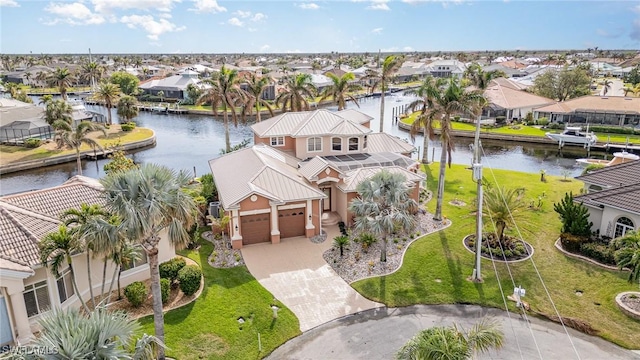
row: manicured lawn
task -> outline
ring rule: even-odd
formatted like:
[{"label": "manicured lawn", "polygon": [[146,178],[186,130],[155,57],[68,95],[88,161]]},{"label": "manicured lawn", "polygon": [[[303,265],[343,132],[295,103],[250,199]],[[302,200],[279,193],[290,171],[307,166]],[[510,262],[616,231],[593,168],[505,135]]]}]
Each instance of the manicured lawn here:
[{"label": "manicured lawn", "polygon": [[[561,177],[547,177],[547,182],[540,182],[539,174],[531,174],[493,170],[501,186],[526,187],[525,202],[537,202],[538,197],[544,195],[541,210],[528,210],[526,221],[518,222],[523,238],[535,248],[533,259],[558,309],[562,316],[580,319],[599,331],[602,337],[625,347],[640,348],[640,322],[631,320],[617,309],[614,298],[617,293],[624,291],[637,290],[639,285],[626,283],[626,273],[605,270],[579,261],[567,258],[555,249],[554,244],[559,235],[560,221],[552,206],[568,191],[578,193],[583,184],[576,180],[566,181]],[[352,286],[369,299],[382,302],[389,306],[405,306],[416,304],[470,303],[500,308],[505,308],[491,261],[483,260],[482,272],[485,282],[477,285],[466,280],[472,274],[474,257],[462,244],[462,238],[474,232],[475,222],[471,209],[475,196],[475,185],[471,180],[471,173],[463,166],[455,165],[447,169],[443,213],[454,224],[445,230],[422,238],[412,244],[406,253],[402,267],[395,273],[388,276],[359,281]],[[555,313],[530,260],[510,265],[516,287],[520,285],[527,290],[525,299],[533,310],[550,315]],[[513,292],[514,284],[511,280],[506,265],[496,262],[500,281],[506,296]],[[426,168],[429,189],[435,190],[439,165],[435,163]],[[464,200],[469,206],[457,207],[448,203],[455,199]],[[493,176],[489,169],[485,169],[484,177],[493,182]],[[435,211],[435,198],[428,203],[428,211]],[[484,229],[491,231],[492,226],[488,223]],[[515,310],[514,304],[510,301],[510,310]],[[581,296],[575,295],[578,290],[583,291]]]},{"label": "manicured lawn", "polygon": [[[228,269],[216,269],[208,265],[207,258],[213,249],[211,242],[200,240],[201,248],[196,251],[180,251],[181,255],[191,258],[202,266],[205,279],[205,286],[202,294],[196,301],[181,308],[170,311],[165,314],[165,340],[168,347],[167,355],[181,360],[188,359],[256,359],[264,357],[287,340],[300,334],[298,321],[294,314],[280,302],[276,303],[280,308],[277,319],[273,319],[271,306],[274,302],[274,298],[249,272],[245,266]],[[154,334],[153,316],[140,319],[144,332]],[[247,322],[240,326],[237,319],[242,316]],[[263,350],[259,352],[258,334],[259,333]]]}]

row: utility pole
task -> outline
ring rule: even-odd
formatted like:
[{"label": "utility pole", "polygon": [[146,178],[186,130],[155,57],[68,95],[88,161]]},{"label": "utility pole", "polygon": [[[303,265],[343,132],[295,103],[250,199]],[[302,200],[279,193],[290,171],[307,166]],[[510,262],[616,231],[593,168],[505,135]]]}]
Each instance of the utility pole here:
[{"label": "utility pole", "polygon": [[482,168],[480,150],[480,124],[481,118],[480,114],[477,118],[474,146],[474,158],[472,167],[473,175],[473,179],[477,185],[477,210],[476,219],[475,264],[472,276],[472,281],[477,282],[482,282],[483,280],[481,274],[481,247],[483,235],[482,228],[483,228],[482,221],[483,192],[482,185]]}]

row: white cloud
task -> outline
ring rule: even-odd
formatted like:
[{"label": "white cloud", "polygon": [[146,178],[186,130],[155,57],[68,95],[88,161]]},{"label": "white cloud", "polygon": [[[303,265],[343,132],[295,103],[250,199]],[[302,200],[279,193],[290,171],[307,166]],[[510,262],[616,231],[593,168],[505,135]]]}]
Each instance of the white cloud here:
[{"label": "white cloud", "polygon": [[270,45],[266,44],[260,47],[260,51],[266,51],[270,49]]},{"label": "white cloud", "polygon": [[371,30],[371,33],[378,34],[382,33],[383,29],[384,28],[380,27],[378,28],[373,28],[375,29]]},{"label": "white cloud", "polygon": [[0,7],[19,7],[20,5],[14,0],[0,0]]},{"label": "white cloud", "polygon": [[404,48],[403,46],[403,51],[408,52],[413,52],[414,50],[413,48],[409,46],[405,46]]},{"label": "white cloud", "polygon": [[268,17],[265,14],[261,13],[256,13],[252,18],[251,20],[255,22],[257,22],[265,19]]},{"label": "white cloud", "polygon": [[99,13],[111,13],[118,9],[123,10],[127,10],[134,9],[150,11],[151,10],[163,12],[170,12],[174,3],[180,2],[182,0],[91,0],[94,6],[95,11]]},{"label": "white cloud", "polygon": [[184,26],[177,26],[176,24],[172,23],[165,19],[161,18],[157,21],[150,15],[132,15],[128,16],[122,16],[119,21],[125,24],[131,29],[140,28],[147,32],[147,37],[152,40],[158,40],[159,36],[165,33],[181,31],[187,28]]},{"label": "white cloud", "polygon": [[252,27],[246,29],[250,32],[255,32],[259,31],[255,28],[250,28]]},{"label": "white cloud", "polygon": [[375,10],[380,10],[387,11],[391,10],[387,4],[389,0],[372,0],[370,5],[366,7],[368,8],[366,9]]},{"label": "white cloud", "polygon": [[242,19],[247,19],[251,21],[256,22],[266,19],[267,17],[265,14],[261,13],[256,13],[254,14],[250,11],[246,11],[238,10],[233,13],[237,18]]},{"label": "white cloud", "polygon": [[105,22],[105,19],[102,15],[94,13],[83,4],[79,2],[73,3],[51,3],[43,10],[57,17],[52,20],[48,20],[44,22],[47,25],[54,25],[60,23],[65,23],[71,25],[81,25],[100,24]]},{"label": "white cloud", "polygon": [[244,24],[241,20],[236,17],[232,17],[234,18],[230,18],[228,21],[227,20],[228,24],[235,26],[242,27]]},{"label": "white cloud", "polygon": [[246,18],[250,17],[252,13],[249,11],[245,11],[239,10],[235,12],[232,14],[236,15],[241,18]]},{"label": "white cloud", "polygon": [[294,49],[296,50],[287,50],[286,53],[300,53],[302,52],[298,49]]},{"label": "white cloud", "polygon": [[303,3],[296,6],[300,7],[301,9],[310,10],[316,10],[320,8],[320,6],[314,3]]},{"label": "white cloud", "polygon": [[227,10],[226,8],[219,5],[216,0],[193,0],[194,4],[194,8],[188,10],[203,13],[213,13],[226,12]]}]

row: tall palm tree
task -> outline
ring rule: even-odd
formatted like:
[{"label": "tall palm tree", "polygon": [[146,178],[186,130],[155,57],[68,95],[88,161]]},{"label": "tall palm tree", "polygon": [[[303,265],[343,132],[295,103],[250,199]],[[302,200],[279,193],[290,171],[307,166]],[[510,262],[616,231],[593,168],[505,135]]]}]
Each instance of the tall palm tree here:
[{"label": "tall palm tree", "polygon": [[72,106],[65,101],[61,99],[46,98],[44,96],[42,100],[45,106],[45,110],[43,114],[43,119],[56,130],[60,123],[65,123],[70,126],[73,120],[72,113],[73,115],[73,110]]},{"label": "tall palm tree", "polygon": [[125,123],[129,122],[138,115],[139,111],[137,105],[137,101],[135,97],[127,95],[121,97],[118,101],[117,106],[117,115],[124,121],[121,121]]},{"label": "tall palm tree", "polygon": [[363,88],[358,84],[350,82],[355,79],[355,75],[353,73],[349,72],[340,77],[332,73],[327,73],[327,76],[332,80],[332,84],[324,88],[321,94],[320,102],[325,99],[331,97],[336,105],[338,105],[338,111],[345,109],[347,99],[352,100],[359,108],[359,103],[353,93]]},{"label": "tall palm tree", "polygon": [[498,70],[484,71],[481,66],[477,63],[472,63],[467,69],[465,73],[465,77],[470,80],[471,84],[475,86],[478,89],[483,91],[487,89],[493,79],[507,76],[503,71]]},{"label": "tall palm tree", "polygon": [[69,124],[62,122],[57,122],[58,127],[55,134],[54,139],[59,149],[65,147],[70,148],[75,150],[77,163],[77,171],[78,175],[82,175],[82,166],[80,154],[80,149],[83,144],[86,144],[95,150],[97,148],[103,150],[100,144],[88,136],[91,132],[99,131],[106,136],[106,130],[101,125],[87,121],[82,121],[77,126],[73,127]]},{"label": "tall palm tree", "polygon": [[70,308],[65,310],[55,310],[44,315],[39,322],[41,330],[39,337],[25,349],[27,354],[34,354],[19,358],[34,359],[46,358],[37,350],[46,349],[54,349],[58,352],[54,355],[47,355],[46,359],[119,359],[150,360],[154,359],[155,348],[164,348],[164,344],[156,337],[145,334],[137,338],[140,331],[140,325],[135,319],[131,319],[124,311],[108,311],[104,308],[98,308],[85,315],[81,314],[77,309]]},{"label": "tall palm tree", "polygon": [[433,103],[433,107],[429,110],[429,116],[438,120],[440,127],[440,135],[442,147],[438,185],[438,189],[436,209],[434,219],[438,221],[442,220],[442,207],[444,191],[445,174],[447,163],[450,167],[452,158],[451,154],[454,148],[451,132],[451,117],[455,114],[471,114],[476,113],[486,104],[486,100],[480,91],[467,91],[462,87],[458,78],[453,77],[448,80],[447,87],[435,95]]},{"label": "tall palm tree", "polygon": [[105,81],[104,81],[99,84],[99,86],[97,90],[93,96],[98,100],[104,102],[107,109],[107,113],[108,123],[110,126],[112,123],[112,117],[111,110],[115,101],[117,101],[119,97],[121,92],[119,86],[115,84]]},{"label": "tall palm tree", "polygon": [[377,236],[383,240],[383,247],[380,258],[380,262],[386,262],[388,236],[398,229],[405,231],[411,231],[416,223],[414,215],[418,208],[418,203],[410,196],[413,190],[407,183],[406,177],[401,174],[383,170],[368,179],[362,182],[356,188],[359,196],[350,202],[349,209],[355,216],[355,229],[360,232],[367,232]]},{"label": "tall palm tree", "polygon": [[72,259],[73,255],[82,251],[83,247],[78,238],[68,231],[66,225],[60,225],[57,232],[53,232],[46,235],[39,244],[40,252],[40,259],[43,267],[48,268],[56,278],[60,276],[60,267],[66,263],[68,267],[73,289],[86,312],[90,312],[78,289]]},{"label": "tall palm tree", "polygon": [[381,65],[380,71],[370,70],[365,75],[364,79],[371,81],[371,92],[374,92],[376,88],[380,88],[381,92],[380,111],[380,132],[384,132],[384,120],[385,98],[385,93],[387,89],[387,86],[390,82],[392,78],[402,65],[404,59],[402,57],[398,57],[394,55],[389,55],[384,60]]},{"label": "tall palm tree", "polygon": [[621,269],[626,268],[630,269],[628,280],[630,284],[640,280],[640,233],[635,231],[631,231],[624,234],[626,235],[613,241],[617,249],[615,253],[615,257],[616,263]]},{"label": "tall palm tree", "polygon": [[501,348],[504,342],[504,335],[497,322],[484,319],[476,324],[468,331],[464,331],[455,324],[449,327],[433,327],[421,331],[411,339],[400,349],[396,355],[396,359],[401,360],[464,360],[471,359],[476,353],[484,353],[491,349],[497,349]]},{"label": "tall palm tree", "polygon": [[[158,339],[164,342],[164,327],[158,261],[158,244],[161,240],[160,233],[165,232],[170,243],[176,247],[186,246],[190,239],[187,231],[193,224],[195,219],[196,207],[192,197],[184,190],[192,180],[185,170],[178,173],[166,167],[154,164],[145,164],[139,168],[121,172],[115,172],[100,180],[104,187],[104,193],[106,201],[109,207],[121,220],[120,228],[126,233],[126,237],[140,244],[148,256],[152,291],[155,334]],[[164,349],[158,349],[158,359],[164,359]]]},{"label": "tall palm tree", "polygon": [[434,140],[435,134],[433,124],[433,113],[429,112],[433,105],[434,99],[442,89],[446,83],[446,79],[428,76],[417,89],[407,91],[406,94],[415,95],[419,97],[407,106],[407,111],[412,113],[416,111],[420,112],[412,124],[410,134],[413,141],[417,132],[422,131],[424,136],[423,141],[423,145],[422,164],[429,164],[428,155],[428,149],[429,139]]},{"label": "tall palm tree", "polygon": [[310,74],[298,74],[286,78],[285,87],[277,96],[275,102],[278,107],[282,109],[283,112],[290,111],[306,111],[310,110],[309,103],[309,99],[313,99],[318,90],[312,82],[312,78]]},{"label": "tall palm tree", "polygon": [[81,70],[81,77],[88,81],[92,88],[92,91],[94,91],[95,83],[100,81],[104,74],[104,68],[99,64],[95,62],[91,61],[92,62],[87,62],[82,65]]},{"label": "tall palm tree", "polygon": [[43,88],[45,87],[47,78],[48,78],[48,75],[46,71],[38,71],[35,76],[35,78],[38,83],[37,85]]},{"label": "tall palm tree", "polygon": [[88,278],[88,282],[92,305],[95,308],[95,303],[92,283],[91,266],[91,257],[101,250],[101,245],[95,242],[96,237],[92,232],[88,230],[92,220],[98,217],[104,217],[109,214],[97,204],[89,205],[83,202],[79,209],[68,209],[62,213],[61,218],[64,222],[66,226],[73,226],[71,230],[72,235],[77,236],[86,255]]},{"label": "tall palm tree", "polygon": [[273,108],[269,102],[262,98],[263,91],[269,85],[271,80],[267,77],[252,74],[246,82],[247,86],[247,92],[249,95],[248,100],[243,108],[243,116],[246,112],[250,117],[255,107],[256,115],[256,122],[261,122],[261,112],[260,110],[262,106],[266,107],[272,117],[274,115]]},{"label": "tall palm tree", "polygon": [[235,127],[238,123],[238,115],[236,110],[236,106],[241,106],[247,102],[248,95],[240,86],[240,81],[237,70],[227,68],[223,66],[218,74],[211,79],[204,80],[210,87],[200,96],[196,102],[197,104],[210,103],[215,116],[218,116],[218,108],[222,105],[223,121],[225,132],[225,137],[226,151],[230,153],[231,147],[229,133],[229,110],[231,113],[231,117]]},{"label": "tall palm tree", "polygon": [[72,87],[74,79],[68,68],[63,67],[55,69],[50,75],[49,78],[49,82],[51,86],[57,87],[60,93],[63,100],[67,101],[67,92],[68,88]]},{"label": "tall palm tree", "polygon": [[526,205],[522,199],[523,193],[523,188],[512,188],[510,189],[498,187],[488,186],[483,195],[484,199],[483,214],[487,222],[491,221],[495,224],[497,241],[503,242],[504,238],[504,232],[508,226],[512,226],[525,215]]},{"label": "tall palm tree", "polygon": [[608,79],[604,79],[602,82],[602,86],[603,86],[602,90],[602,94],[604,97],[608,93],[611,88],[612,84],[612,81]]}]

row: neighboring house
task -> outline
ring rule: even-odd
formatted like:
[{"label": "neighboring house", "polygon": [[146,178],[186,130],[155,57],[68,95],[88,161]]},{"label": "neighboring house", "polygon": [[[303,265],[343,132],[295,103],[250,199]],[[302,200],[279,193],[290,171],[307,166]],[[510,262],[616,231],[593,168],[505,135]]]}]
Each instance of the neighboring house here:
[{"label": "neighboring house", "polygon": [[277,243],[283,238],[302,236],[311,237],[321,234],[322,226],[331,224],[340,219],[351,225],[353,220],[348,208],[349,202],[357,196],[356,185],[384,169],[404,174],[414,190],[413,197],[417,201],[425,178],[424,174],[418,172],[418,163],[407,156],[414,151],[414,146],[385,133],[373,134],[369,126],[371,117],[353,109],[334,112],[322,109],[313,111],[285,113],[253,125],[255,146],[222,156],[209,162],[220,197],[221,205],[231,220],[229,224],[233,249],[245,245],[263,242]]},{"label": "neighboring house", "polygon": [[614,238],[625,235],[628,230],[640,230],[640,160],[638,160],[597,170],[575,178],[584,182],[586,193],[575,197],[574,202],[582,203],[589,209],[590,219],[593,224],[593,230],[604,236]]},{"label": "neighboring house", "polygon": [[484,92],[484,95],[488,102],[488,106],[484,110],[486,116],[490,117],[503,116],[509,120],[519,120],[526,117],[529,112],[533,113],[534,109],[557,103],[554,100],[535,95],[522,90],[517,84],[503,78],[493,80]]},{"label": "neighboring house", "polygon": [[427,65],[426,70],[428,72],[434,77],[439,78],[448,78],[453,76],[458,78],[462,78],[467,67],[464,63],[454,59],[447,59],[443,60],[437,60]]},{"label": "neighboring house", "polygon": [[546,117],[553,122],[599,124],[625,126],[638,126],[640,123],[640,98],[635,98],[615,96],[610,97],[589,95],[573,99],[536,109],[534,112],[534,118]]},{"label": "neighboring house", "polygon": [[[75,176],[60,186],[34,191],[0,197],[0,346],[26,344],[38,330],[37,322],[41,315],[53,308],[79,307],[78,295],[86,299],[90,298],[89,291],[86,255],[82,253],[73,256],[73,265],[80,294],[74,293],[68,269],[64,264],[60,270],[61,277],[55,278],[49,270],[41,266],[40,259],[39,242],[46,234],[56,231],[61,223],[59,217],[63,211],[72,208],[79,208],[82,203],[104,205],[101,185],[97,180],[81,176]],[[149,270],[145,254],[141,252],[142,260],[127,265],[121,276],[121,283],[123,287],[134,281],[143,281],[149,278]],[[95,258],[91,263],[91,272],[94,295],[100,292],[103,263],[101,258]],[[162,262],[175,257],[175,252],[164,234],[159,246],[159,261]],[[115,268],[114,263],[108,262],[107,271],[109,282]]]},{"label": "neighboring house", "polygon": [[187,70],[179,74],[160,79],[154,79],[144,82],[139,85],[139,88],[143,90],[145,94],[150,94],[156,96],[161,90],[164,94],[164,98],[180,99],[181,100],[187,98],[186,89],[189,84],[197,85],[202,81],[198,78],[199,74],[196,72],[191,70]]}]

